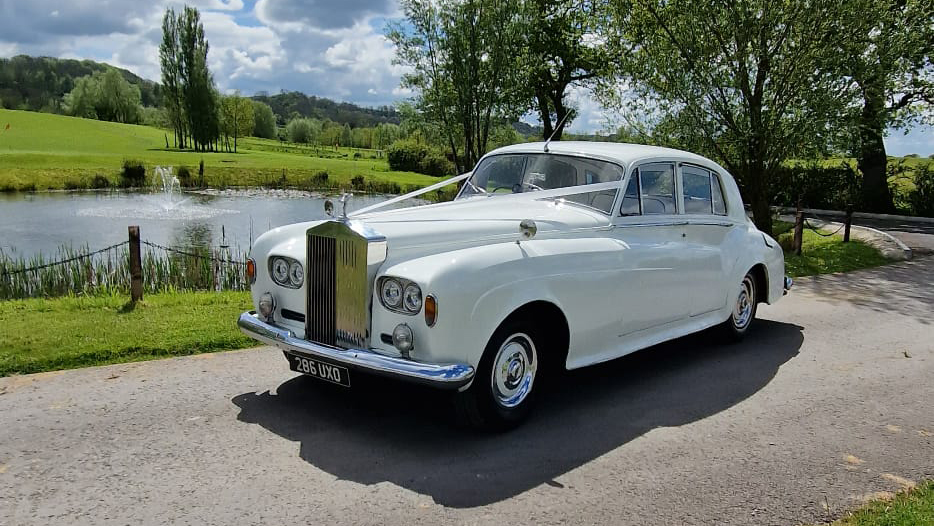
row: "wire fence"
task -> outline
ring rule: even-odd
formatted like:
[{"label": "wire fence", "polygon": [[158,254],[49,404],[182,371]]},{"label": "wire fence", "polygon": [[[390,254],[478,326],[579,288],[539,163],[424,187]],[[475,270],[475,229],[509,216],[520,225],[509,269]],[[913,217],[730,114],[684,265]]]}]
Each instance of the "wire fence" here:
[{"label": "wire fence", "polygon": [[[79,295],[129,294],[131,281],[129,243],[125,241],[92,252],[88,247],[79,248],[61,247],[53,257],[37,255],[28,258],[16,257],[0,252],[0,300]],[[248,290],[249,284],[243,270],[247,256],[245,251],[227,246],[195,248],[186,250],[165,246],[141,239],[141,244],[148,248],[141,253],[141,262],[144,293],[183,291],[209,291]]]}]

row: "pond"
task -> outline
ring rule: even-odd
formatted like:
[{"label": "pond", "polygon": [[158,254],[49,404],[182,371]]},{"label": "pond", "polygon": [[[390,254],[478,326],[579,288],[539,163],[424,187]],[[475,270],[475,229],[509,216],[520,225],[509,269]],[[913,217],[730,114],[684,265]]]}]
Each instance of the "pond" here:
[{"label": "pond", "polygon": [[[78,248],[86,246],[93,250],[126,241],[128,225],[139,225],[141,239],[179,249],[228,245],[234,253],[248,250],[253,239],[269,229],[291,223],[325,218],[323,205],[326,195],[292,190],[258,190],[241,190],[162,193],[106,192],[47,192],[0,194],[0,251],[13,258],[28,257],[41,253],[53,257],[63,245]],[[351,198],[348,212],[390,198],[384,195],[358,195]]]}]

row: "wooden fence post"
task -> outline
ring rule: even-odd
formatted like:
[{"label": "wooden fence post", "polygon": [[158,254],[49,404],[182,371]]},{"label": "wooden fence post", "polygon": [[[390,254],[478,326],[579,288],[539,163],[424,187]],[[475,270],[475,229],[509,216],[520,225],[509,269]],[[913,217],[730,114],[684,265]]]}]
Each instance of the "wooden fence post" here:
[{"label": "wooden fence post", "polygon": [[131,286],[131,301],[135,302],[141,300],[143,295],[143,288],[141,262],[140,237],[139,226],[128,226],[129,242],[129,250]]},{"label": "wooden fence post", "polygon": [[851,206],[848,206],[846,210],[844,237],[843,241],[844,243],[849,242],[850,238],[851,224],[852,223],[853,209]]},{"label": "wooden fence post", "polygon": [[793,247],[795,255],[801,255],[802,251],[804,220],[804,214],[802,208],[802,202],[799,197],[796,210],[793,243]]}]

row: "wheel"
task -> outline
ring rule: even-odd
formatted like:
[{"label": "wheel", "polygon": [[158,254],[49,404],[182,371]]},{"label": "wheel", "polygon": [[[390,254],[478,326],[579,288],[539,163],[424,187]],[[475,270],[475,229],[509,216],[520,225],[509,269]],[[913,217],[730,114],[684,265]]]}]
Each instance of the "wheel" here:
[{"label": "wheel", "polygon": [[514,427],[523,421],[529,414],[537,392],[536,376],[540,371],[540,353],[543,341],[536,330],[528,322],[507,320],[495,332],[486,346],[472,384],[466,391],[457,393],[455,401],[459,418],[464,422],[475,427],[504,430]]},{"label": "wheel", "polygon": [[742,339],[748,331],[755,317],[757,309],[756,281],[751,272],[746,274],[741,283],[738,291],[730,318],[724,322],[723,327],[726,334],[732,341],[738,341]]}]

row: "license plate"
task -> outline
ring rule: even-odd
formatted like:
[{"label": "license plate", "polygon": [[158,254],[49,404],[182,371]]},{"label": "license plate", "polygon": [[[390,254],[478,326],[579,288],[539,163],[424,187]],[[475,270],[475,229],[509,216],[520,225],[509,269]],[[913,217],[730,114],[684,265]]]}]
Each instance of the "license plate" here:
[{"label": "license plate", "polygon": [[350,387],[349,372],[347,368],[340,366],[330,364],[302,356],[291,354],[285,354],[289,360],[290,369],[319,379],[347,387]]}]

